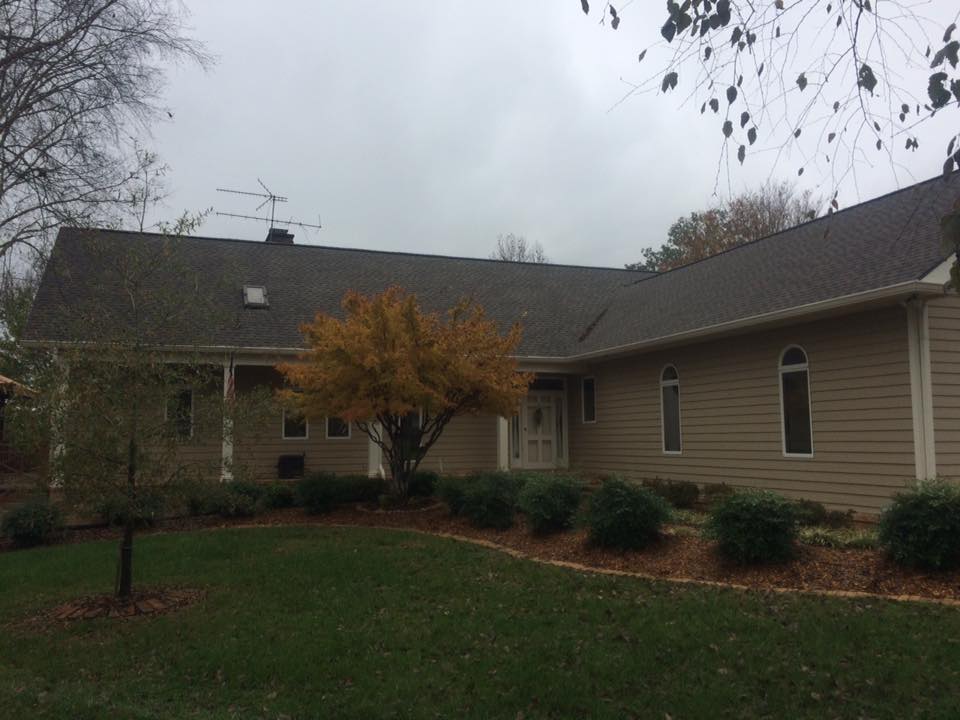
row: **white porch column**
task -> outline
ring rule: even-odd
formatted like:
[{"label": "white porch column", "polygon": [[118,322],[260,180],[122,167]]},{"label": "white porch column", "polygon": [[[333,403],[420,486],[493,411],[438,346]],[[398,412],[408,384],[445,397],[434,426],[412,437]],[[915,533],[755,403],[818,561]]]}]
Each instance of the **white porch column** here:
[{"label": "white porch column", "polygon": [[509,470],[509,419],[502,416],[497,416],[497,447],[498,469],[502,471]]},{"label": "white porch column", "polygon": [[[386,477],[382,463],[382,450],[380,446],[371,439],[368,439],[368,477]],[[378,434],[382,431],[379,423],[372,423],[373,432]]]},{"label": "white porch column", "polygon": [[221,482],[228,482],[233,480],[233,433],[232,402],[234,398],[235,386],[234,366],[231,358],[226,358],[223,364],[223,415],[221,459]]},{"label": "white porch column", "polygon": [[918,299],[905,302],[908,324],[908,347],[912,410],[912,416],[916,479],[921,480],[937,477],[933,414],[932,385],[930,357],[928,309],[926,303]]}]

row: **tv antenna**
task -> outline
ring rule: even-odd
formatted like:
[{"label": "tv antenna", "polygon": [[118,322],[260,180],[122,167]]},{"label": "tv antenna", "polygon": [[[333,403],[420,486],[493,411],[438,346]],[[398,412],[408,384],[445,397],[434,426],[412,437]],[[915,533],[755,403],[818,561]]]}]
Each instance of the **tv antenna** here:
[{"label": "tv antenna", "polygon": [[[250,215],[217,211],[215,215],[241,219],[267,222],[271,228],[275,226],[276,220],[276,207],[278,203],[288,203],[288,198],[274,193],[265,185],[261,179],[257,177],[257,181],[265,192],[254,192],[216,187],[215,191],[258,198],[262,198],[262,202],[256,207],[255,212],[261,211],[266,205],[270,205],[269,217],[256,215]],[[306,223],[295,220],[291,217],[285,221],[281,220],[279,224],[304,228],[322,229],[319,219],[317,224]]]}]

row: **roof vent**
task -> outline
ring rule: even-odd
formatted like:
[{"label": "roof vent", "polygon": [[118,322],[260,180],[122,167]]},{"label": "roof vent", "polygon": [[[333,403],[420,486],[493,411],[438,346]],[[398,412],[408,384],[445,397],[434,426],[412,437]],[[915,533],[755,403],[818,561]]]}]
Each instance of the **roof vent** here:
[{"label": "roof vent", "polygon": [[294,235],[285,229],[271,227],[268,232],[266,239],[266,243],[287,244],[293,244]]},{"label": "roof vent", "polygon": [[243,292],[244,306],[248,308],[263,308],[268,307],[267,292],[266,288],[263,286],[243,285]]}]

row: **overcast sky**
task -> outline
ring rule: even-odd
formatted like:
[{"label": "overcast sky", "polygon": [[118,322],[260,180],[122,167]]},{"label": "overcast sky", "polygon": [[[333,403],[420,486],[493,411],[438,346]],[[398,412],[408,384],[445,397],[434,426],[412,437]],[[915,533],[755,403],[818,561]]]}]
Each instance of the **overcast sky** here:
[{"label": "overcast sky", "polygon": [[[617,32],[582,14],[579,2],[446,2],[322,3],[288,0],[257,2],[188,0],[192,32],[218,60],[209,72],[186,66],[171,71],[166,99],[175,119],[156,128],[152,143],[172,168],[166,216],[207,207],[252,215],[253,199],[216,193],[217,187],[257,190],[257,178],[291,201],[277,213],[325,226],[318,231],[295,230],[297,242],[487,257],[499,233],[513,232],[541,242],[554,262],[614,266],[639,259],[642,247],[660,244],[674,218],[713,203],[720,135],[716,123],[679,107],[682,96],[643,95],[608,111],[627,89],[620,77],[637,79],[637,50],[652,41],[662,19],[661,3],[638,2],[622,12],[623,22]],[[888,164],[859,176],[862,200],[935,173],[942,162],[942,142],[923,143],[896,180]],[[733,191],[758,184],[769,176],[796,179],[796,161],[772,168],[770,154],[733,171]],[[262,239],[265,225],[211,216],[201,232],[206,235]],[[849,187],[840,200],[849,205],[858,199]],[[803,179],[815,187],[819,176],[809,172]]]}]

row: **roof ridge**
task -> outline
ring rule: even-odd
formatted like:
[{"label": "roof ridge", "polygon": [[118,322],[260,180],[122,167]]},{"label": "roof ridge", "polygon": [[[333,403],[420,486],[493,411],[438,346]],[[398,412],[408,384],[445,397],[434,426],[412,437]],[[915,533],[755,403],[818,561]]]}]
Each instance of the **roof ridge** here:
[{"label": "roof ridge", "polygon": [[940,180],[948,183],[948,179],[960,175],[960,168],[946,176],[942,174],[937,175],[905,187],[896,189],[856,204],[845,207],[823,216],[817,217],[781,230],[720,251],[712,255],[663,271],[655,272],[650,276],[639,278],[631,284],[635,285],[655,278],[664,277],[681,270],[703,263],[744,248],[755,245],[761,242],[815,223],[831,220],[839,215],[891,197],[900,193],[917,190],[924,186]]},{"label": "roof ridge", "polygon": [[254,245],[258,246],[269,245],[280,248],[307,248],[346,252],[354,252],[387,255],[398,255],[403,256],[490,263],[508,263],[527,266],[578,269],[651,276],[658,275],[656,271],[632,270],[620,267],[594,266],[548,262],[540,263],[525,261],[505,261],[492,258],[473,257],[404,251],[382,250],[378,249],[311,244],[268,243],[264,241],[248,240],[237,238],[197,235],[188,235],[96,227],[65,226],[60,229],[78,232],[97,232],[122,234],[143,237],[164,237],[173,239],[210,241]]}]

